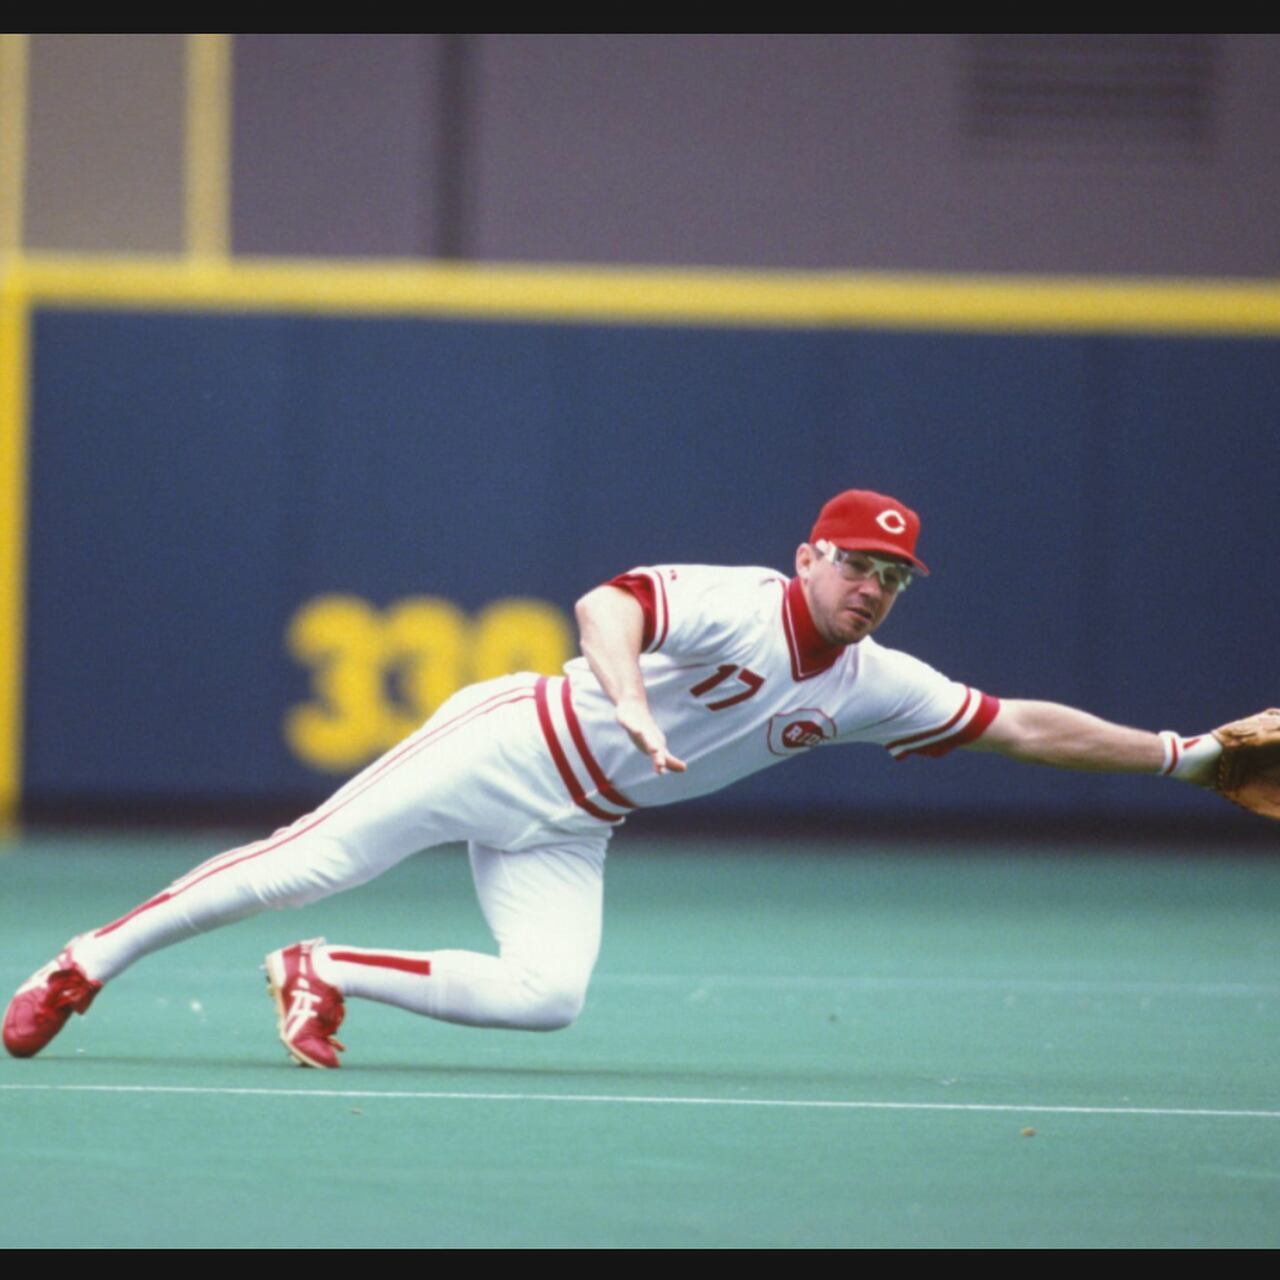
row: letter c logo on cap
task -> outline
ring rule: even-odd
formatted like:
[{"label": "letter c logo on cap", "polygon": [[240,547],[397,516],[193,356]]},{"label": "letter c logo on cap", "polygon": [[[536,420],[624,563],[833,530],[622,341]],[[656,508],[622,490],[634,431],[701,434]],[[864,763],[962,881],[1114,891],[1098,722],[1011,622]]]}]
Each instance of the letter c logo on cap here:
[{"label": "letter c logo on cap", "polygon": [[876,523],[888,532],[895,535],[899,535],[906,531],[907,523],[903,514],[895,509],[888,509],[876,516]]}]

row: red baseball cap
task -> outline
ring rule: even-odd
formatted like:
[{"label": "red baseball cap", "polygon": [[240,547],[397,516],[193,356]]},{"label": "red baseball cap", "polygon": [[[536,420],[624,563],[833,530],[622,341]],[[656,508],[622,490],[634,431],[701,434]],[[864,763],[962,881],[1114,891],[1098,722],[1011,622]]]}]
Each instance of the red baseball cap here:
[{"label": "red baseball cap", "polygon": [[928,575],[929,570],[914,552],[920,529],[920,518],[916,512],[892,497],[870,491],[848,490],[837,495],[824,505],[810,534],[810,542],[824,540],[844,549],[882,553],[908,560],[920,574]]}]

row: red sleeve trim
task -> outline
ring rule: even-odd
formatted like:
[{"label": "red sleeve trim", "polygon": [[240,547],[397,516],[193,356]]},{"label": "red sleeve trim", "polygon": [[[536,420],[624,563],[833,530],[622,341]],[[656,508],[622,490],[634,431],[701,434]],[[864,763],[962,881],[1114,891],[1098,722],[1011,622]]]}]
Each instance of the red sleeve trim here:
[{"label": "red sleeve trim", "polygon": [[[617,587],[631,594],[641,606],[644,616],[644,627],[641,650],[648,651],[653,644],[657,627],[658,608],[653,577],[646,574],[638,573],[624,573],[610,580],[606,585]],[[662,632],[665,639],[665,625]],[[664,618],[666,612],[663,608]]]},{"label": "red sleeve trim", "polygon": [[961,732],[948,740],[947,750],[969,744],[980,738],[996,717],[1000,708],[1000,700],[996,697],[979,691],[980,703],[975,715]]},{"label": "red sleeve trim", "polygon": [[657,584],[661,599],[661,625],[656,636],[652,642],[652,649],[657,651],[665,641],[668,633],[670,617],[670,608],[665,586],[661,573],[655,573],[653,577]]},{"label": "red sleeve trim", "polygon": [[[900,739],[886,746],[898,761],[914,754],[940,758],[958,747],[974,742],[984,733],[999,712],[1000,702],[998,698],[973,690],[967,690],[965,701],[953,717],[939,728]],[[974,694],[978,701],[974,707]]]}]

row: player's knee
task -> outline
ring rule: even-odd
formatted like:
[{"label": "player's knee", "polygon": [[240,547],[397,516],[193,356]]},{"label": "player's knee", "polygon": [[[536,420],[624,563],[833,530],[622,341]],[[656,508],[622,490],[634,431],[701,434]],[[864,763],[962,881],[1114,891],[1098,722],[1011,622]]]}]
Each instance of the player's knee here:
[{"label": "player's knee", "polygon": [[585,984],[569,981],[542,983],[530,1002],[528,1027],[532,1030],[549,1031],[564,1029],[576,1021],[584,1006],[586,994]]}]

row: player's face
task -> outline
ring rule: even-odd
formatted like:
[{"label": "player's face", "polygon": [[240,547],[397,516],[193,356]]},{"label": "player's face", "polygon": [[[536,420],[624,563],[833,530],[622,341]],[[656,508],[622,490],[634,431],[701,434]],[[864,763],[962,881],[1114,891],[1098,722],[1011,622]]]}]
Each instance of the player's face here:
[{"label": "player's face", "polygon": [[805,542],[797,551],[796,566],[815,627],[828,644],[846,645],[856,644],[876,630],[889,614],[898,595],[897,589],[886,585],[876,573],[851,576],[848,569],[832,562],[811,545]]}]

